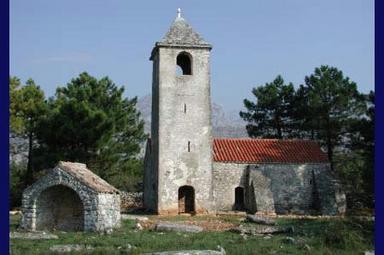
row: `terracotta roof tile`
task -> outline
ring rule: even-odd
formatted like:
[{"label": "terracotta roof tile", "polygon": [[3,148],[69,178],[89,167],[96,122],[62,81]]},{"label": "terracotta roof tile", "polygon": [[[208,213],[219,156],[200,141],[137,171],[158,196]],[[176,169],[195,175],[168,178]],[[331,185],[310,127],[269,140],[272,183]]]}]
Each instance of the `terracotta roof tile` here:
[{"label": "terracotta roof tile", "polygon": [[221,162],[257,163],[329,163],[328,157],[321,149],[317,142],[310,140],[290,140],[268,139],[239,139],[219,138],[215,138],[213,142],[213,157],[214,161]]}]

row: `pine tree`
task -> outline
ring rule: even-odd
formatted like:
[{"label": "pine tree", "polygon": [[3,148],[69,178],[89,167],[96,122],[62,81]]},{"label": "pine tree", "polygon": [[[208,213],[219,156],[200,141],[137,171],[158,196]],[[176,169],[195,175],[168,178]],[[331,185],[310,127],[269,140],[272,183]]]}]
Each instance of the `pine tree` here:
[{"label": "pine tree", "polygon": [[47,113],[47,105],[45,99],[44,92],[35,83],[32,79],[27,80],[26,84],[22,87],[20,80],[16,77],[10,77],[10,128],[12,133],[27,138],[28,142],[28,156],[26,174],[24,179],[26,186],[33,182],[34,173],[33,172],[34,150],[36,139],[36,135],[40,119]]},{"label": "pine tree", "polygon": [[118,87],[107,77],[97,79],[86,73],[81,73],[78,77],[71,80],[66,87],[59,87],[54,98],[49,100],[50,112],[40,125],[39,142],[42,146],[40,153],[41,157],[40,166],[51,167],[60,160],[65,160],[85,163],[95,172],[107,180],[118,174],[123,178],[122,174],[133,165],[137,165],[137,155],[140,150],[140,144],[145,138],[143,129],[144,123],[140,118],[140,114],[136,109],[137,98],[129,99],[123,97],[124,87]]},{"label": "pine tree", "polygon": [[292,108],[295,92],[294,88],[292,83],[285,84],[283,79],[279,74],[272,83],[267,83],[263,86],[253,88],[252,93],[256,97],[256,102],[244,98],[244,105],[247,111],[241,111],[240,116],[249,123],[245,126],[250,137],[276,138],[280,139],[290,137],[294,135],[293,121],[292,116]]},{"label": "pine tree", "polygon": [[308,99],[308,105],[303,107],[309,109],[308,117],[316,134],[315,138],[319,140],[326,146],[332,169],[333,168],[334,148],[339,145],[346,136],[351,119],[355,116],[361,115],[364,108],[361,94],[358,92],[356,83],[350,81],[348,77],[344,77],[343,72],[334,67],[322,66],[315,69],[314,73],[309,76],[305,77],[305,81]]}]

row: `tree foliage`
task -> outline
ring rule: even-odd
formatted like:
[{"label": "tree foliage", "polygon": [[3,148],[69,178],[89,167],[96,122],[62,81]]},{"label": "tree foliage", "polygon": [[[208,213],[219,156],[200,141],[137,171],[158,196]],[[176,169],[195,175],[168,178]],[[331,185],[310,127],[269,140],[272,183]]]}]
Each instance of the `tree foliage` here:
[{"label": "tree foliage", "polygon": [[43,91],[30,79],[24,84],[16,77],[10,77],[10,125],[12,134],[25,138],[28,142],[28,158],[26,163],[13,161],[10,166],[11,200],[11,206],[19,206],[22,190],[34,181],[34,178],[42,174],[41,170],[54,167],[60,160],[86,163],[90,169],[116,187],[127,190],[135,190],[139,188],[137,184],[143,175],[143,163],[139,155],[141,142],[146,138],[143,130],[144,124],[140,118],[140,114],[136,109],[137,98],[128,99],[124,97],[124,88],[116,86],[108,77],[97,79],[86,73],[82,73],[77,77],[71,80],[66,86],[57,88],[55,96],[46,100]]},{"label": "tree foliage", "polygon": [[82,73],[77,77],[71,80],[66,87],[59,87],[54,98],[49,99],[49,113],[40,123],[38,138],[41,146],[39,150],[40,158],[39,167],[51,167],[60,160],[74,161],[86,163],[90,169],[109,181],[113,176],[122,174],[138,164],[136,163],[141,144],[145,137],[143,129],[144,123],[140,118],[140,114],[136,109],[137,98],[128,99],[123,97],[124,88],[116,86],[108,77],[97,79],[86,73]]},{"label": "tree foliage", "polygon": [[250,137],[276,138],[281,139],[289,138],[312,139],[319,141],[327,151],[332,167],[341,177],[346,187],[349,206],[353,206],[356,201],[367,206],[373,206],[373,187],[374,131],[374,93],[372,92],[368,95],[364,95],[357,90],[357,85],[336,68],[328,66],[320,66],[314,70],[313,74],[305,77],[305,83],[295,90],[292,84],[285,85],[280,75],[273,81],[257,88],[253,88],[252,93],[255,97],[255,101],[244,99],[244,105],[247,111],[241,111],[240,116],[248,123],[246,127]]},{"label": "tree foliage", "polygon": [[356,83],[350,81],[348,77],[344,77],[343,72],[334,67],[323,66],[315,69],[314,73],[309,76],[305,77],[305,82],[306,86],[300,87],[305,90],[308,98],[308,105],[303,105],[309,112],[306,118],[310,120],[308,123],[315,134],[315,139],[319,140],[326,146],[329,159],[333,165],[334,150],[336,146],[339,146],[347,134],[351,120],[356,116],[360,116],[364,113],[365,107],[362,95],[358,92]]},{"label": "tree foliage", "polygon": [[241,111],[240,116],[248,122],[246,128],[250,137],[257,137],[276,138],[281,139],[286,137],[290,137],[293,135],[292,116],[291,108],[294,98],[294,88],[292,83],[285,84],[283,79],[279,74],[271,83],[267,83],[263,86],[252,89],[252,93],[256,98],[256,102],[244,98],[244,105],[247,110],[246,112]]},{"label": "tree foliage", "polygon": [[372,208],[374,207],[374,155],[375,147],[374,134],[375,112],[375,94],[372,90],[369,94],[364,95],[364,99],[366,107],[365,113],[359,116],[354,117],[350,124],[348,132],[348,139],[345,146],[348,149],[346,153],[337,153],[335,161],[337,165],[336,168],[341,175],[344,181],[347,190],[350,194],[347,201],[350,207],[357,207],[357,208],[365,206]]},{"label": "tree foliage", "polygon": [[32,166],[35,158],[33,152],[35,147],[36,135],[41,118],[46,114],[48,109],[46,104],[44,92],[40,88],[32,79],[27,80],[26,84],[22,85],[20,81],[17,77],[10,77],[10,126],[11,132],[22,137],[26,137],[28,141],[28,156],[26,173],[24,180],[26,185],[30,184],[33,180],[33,170]]}]

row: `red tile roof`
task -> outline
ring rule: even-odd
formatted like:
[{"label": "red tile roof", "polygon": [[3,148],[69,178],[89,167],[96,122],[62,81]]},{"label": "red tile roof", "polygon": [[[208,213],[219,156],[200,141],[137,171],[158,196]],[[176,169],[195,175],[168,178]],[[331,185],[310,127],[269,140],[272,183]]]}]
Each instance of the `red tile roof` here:
[{"label": "red tile roof", "polygon": [[213,142],[213,157],[214,161],[219,162],[255,163],[328,163],[329,161],[327,155],[321,149],[317,142],[310,140],[290,140],[268,139],[241,139],[215,138]]}]

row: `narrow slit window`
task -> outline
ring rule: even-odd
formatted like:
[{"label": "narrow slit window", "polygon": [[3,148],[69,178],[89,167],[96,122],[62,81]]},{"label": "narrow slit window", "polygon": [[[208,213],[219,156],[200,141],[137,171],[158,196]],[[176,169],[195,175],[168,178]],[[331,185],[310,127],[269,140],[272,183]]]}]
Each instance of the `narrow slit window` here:
[{"label": "narrow slit window", "polygon": [[187,107],[185,103],[184,105],[184,113],[186,113],[187,109]]},{"label": "narrow slit window", "polygon": [[191,55],[185,52],[181,52],[177,57],[176,62],[177,66],[176,73],[178,75],[192,75],[192,59]]},{"label": "narrow slit window", "polygon": [[191,144],[190,140],[189,142],[188,140],[188,152],[190,152],[191,146],[190,147]]}]

